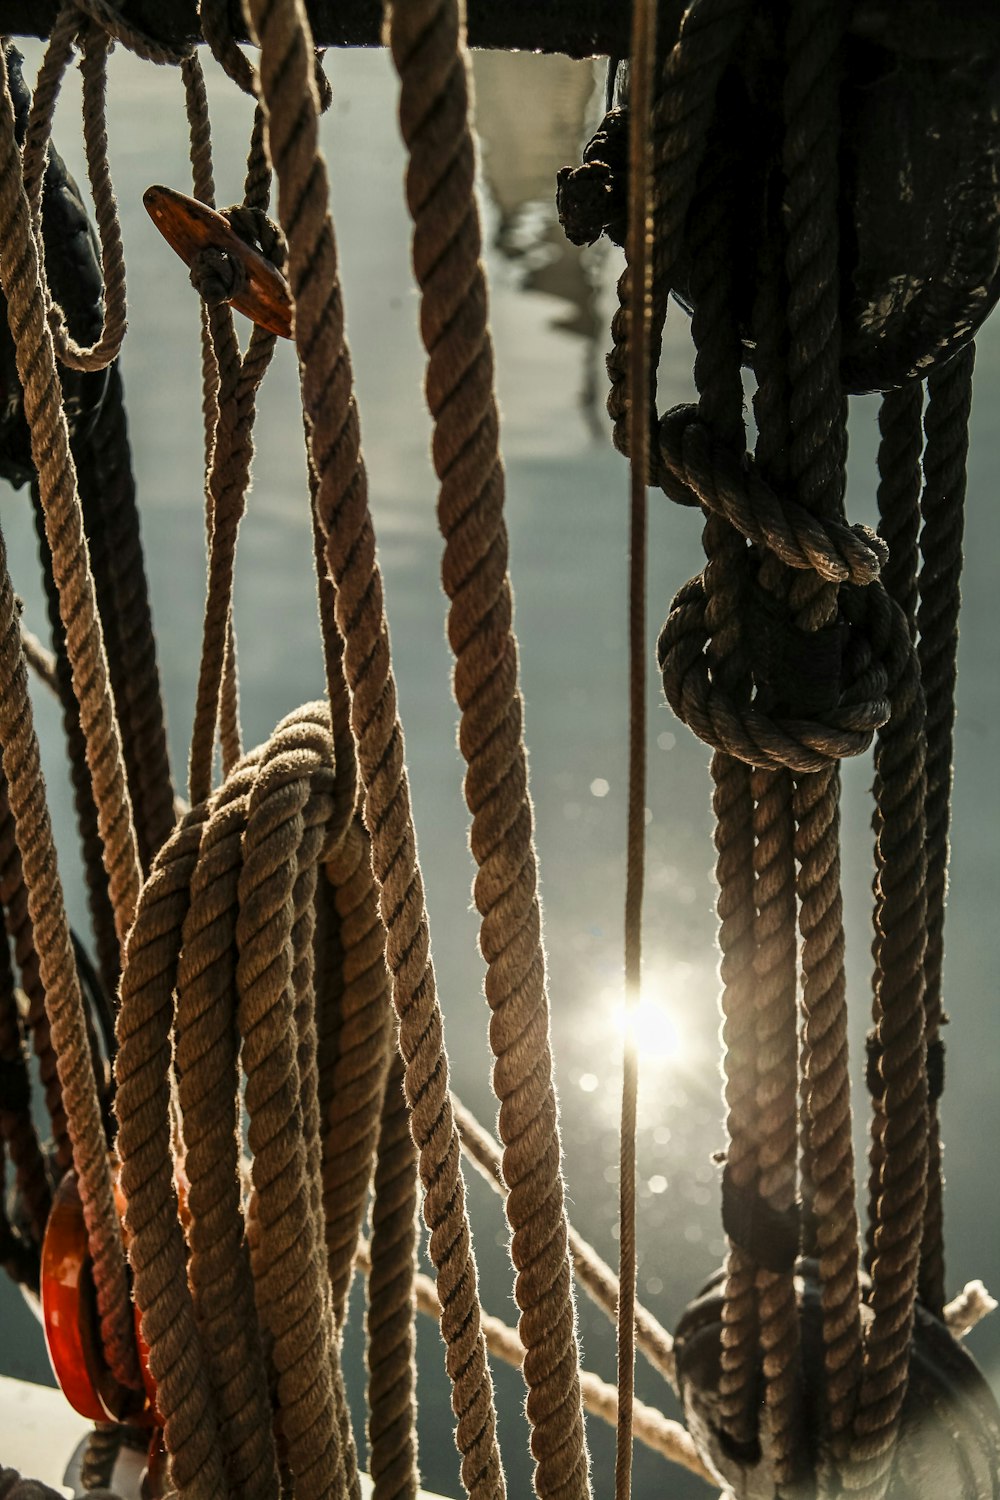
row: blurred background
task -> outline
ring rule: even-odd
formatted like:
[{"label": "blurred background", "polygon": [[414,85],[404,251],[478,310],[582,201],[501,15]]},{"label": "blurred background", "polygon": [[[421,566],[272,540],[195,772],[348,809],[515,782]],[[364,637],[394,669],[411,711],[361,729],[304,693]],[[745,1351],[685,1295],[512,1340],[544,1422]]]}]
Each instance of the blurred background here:
[{"label": "blurred background", "polygon": [[[565,241],[554,214],[555,170],[577,157],[603,110],[603,68],[560,58],[479,53],[474,60],[485,229],[508,486],[509,524],[571,1218],[609,1261],[616,1262],[625,821],[627,468],[608,441],[603,361],[621,253],[604,245],[580,252]],[[494,1122],[486,1023],[450,670],[419,342],[391,64],[383,53],[328,53],[335,100],[323,126],[371,490],[454,1088],[487,1124]],[[650,496],[648,862],[639,1118],[640,1296],[669,1328],[724,1254],[714,1153],[722,1144],[708,752],[662,704],[653,643],[675,589],[702,566],[698,517]],[[954,1293],[974,1275],[1000,1287],[1000,1200],[997,1189],[1000,928],[995,767],[1000,749],[995,609],[1000,510],[994,498],[1000,464],[1000,341],[990,325],[981,337],[973,424],[959,702],[952,880],[947,929],[948,1085],[944,1100],[949,1286]],[[188,190],[186,130],[179,76],[116,55],[111,66],[111,154],[129,270],[130,329],[122,360],[175,774],[183,784],[196,680],[204,584],[198,307],[183,269],[146,218],[141,194],[152,182]],[[261,393],[253,487],[241,533],[236,598],[245,743],[257,744],[289,709],[323,693],[296,377],[290,346],[281,347]],[[864,1151],[863,1041],[869,1004],[870,760],[847,764],[844,859],[859,1153]],[[424,1484],[449,1496],[460,1493],[448,1393],[436,1328],[423,1325],[420,1337],[420,1449]],[[35,694],[71,920],[87,930],[57,711],[42,689]],[[484,1301],[491,1312],[516,1320],[500,1201],[472,1174],[469,1185]],[[250,105],[214,68],[210,69],[219,203],[240,198]],[[40,1327],[15,1290],[0,1286],[0,1373],[51,1383]],[[2,512],[15,589],[24,597],[29,628],[45,631],[28,497],[8,493]],[[494,1370],[510,1494],[531,1493],[521,1378],[504,1366]],[[874,519],[876,402],[852,401],[850,519]],[[670,310],[660,405],[689,398],[691,353],[686,316]],[[705,1497],[704,1485],[637,1448],[635,1497]],[[614,1332],[585,1299],[580,1300],[585,1365],[614,1380]],[[76,76],[59,104],[54,140],[83,184]],[[590,1422],[596,1494],[612,1491],[613,1434]],[[1000,1316],[974,1331],[969,1346],[1000,1386]],[[356,1412],[364,1412],[360,1297],[346,1349]],[[673,1412],[671,1393],[639,1360],[638,1395]],[[26,45],[26,79],[34,77],[41,48]]]}]

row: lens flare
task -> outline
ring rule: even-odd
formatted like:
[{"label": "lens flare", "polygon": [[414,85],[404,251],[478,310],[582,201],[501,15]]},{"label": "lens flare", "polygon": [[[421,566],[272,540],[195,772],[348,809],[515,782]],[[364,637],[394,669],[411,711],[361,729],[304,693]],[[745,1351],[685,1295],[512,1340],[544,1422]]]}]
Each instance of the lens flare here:
[{"label": "lens flare", "polygon": [[649,979],[645,979],[641,988],[638,1003],[630,1014],[621,995],[616,997],[612,1013],[616,1033],[622,1041],[631,1040],[637,1049],[640,1066],[662,1066],[682,1062],[685,1050],[683,1037],[673,1010],[665,998],[662,987]]}]

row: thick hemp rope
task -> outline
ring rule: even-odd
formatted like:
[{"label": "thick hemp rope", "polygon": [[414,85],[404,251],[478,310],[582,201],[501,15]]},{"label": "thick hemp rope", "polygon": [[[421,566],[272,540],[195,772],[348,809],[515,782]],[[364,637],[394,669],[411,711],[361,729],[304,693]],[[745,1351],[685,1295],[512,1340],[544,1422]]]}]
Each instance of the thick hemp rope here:
[{"label": "thick hemp rope", "polygon": [[37,234],[40,227],[42,185],[55,105],[76,44],[80,44],[82,55],[84,136],[89,176],[94,197],[105,289],[103,325],[98,339],[89,347],[80,346],[69,331],[62,309],[52,300],[42,266],[42,283],[57,355],[62,364],[78,370],[103,370],[118,356],[126,329],[125,263],[115,198],[108,164],[106,110],[107,60],[113,38],[118,35],[142,55],[152,58],[152,53],[141,45],[139,34],[120,26],[112,8],[95,0],[89,5],[68,0],[57,16],[39,74],[26,131],[24,159],[25,183]]},{"label": "thick hemp rope", "polygon": [[[753,9],[750,0],[693,0],[682,16],[678,37],[667,56],[652,115],[653,175],[657,190],[650,346],[651,425],[650,478],[659,485],[666,481],[656,436],[655,384],[660,345],[671,278],[695,187],[720,78],[737,45]],[[612,323],[613,348],[607,360],[611,387],[608,402],[616,448],[628,455],[628,348],[627,279],[621,278],[618,289],[619,305]]]},{"label": "thick hemp rope", "polygon": [[0,774],[0,900],[3,906],[6,931],[13,947],[14,959],[21,976],[21,987],[28,1001],[27,1026],[36,1060],[51,1131],[55,1170],[60,1177],[72,1164],[73,1158],[59,1076],[58,1063],[45,1003],[45,993],[30,906],[6,779]]},{"label": "thick hemp rope", "polygon": [[[103,1125],[76,965],[66,919],[27,685],[27,670],[21,653],[17,613],[4,550],[0,541],[0,748],[16,843],[22,866],[27,905],[38,955],[40,980],[59,1077],[60,1095],[80,1188],[94,1269],[103,1345],[111,1368],[121,1383],[138,1389],[139,1378],[125,1265]],[[9,92],[0,90],[0,134],[4,100],[9,108]]]},{"label": "thick hemp rope", "polygon": [[175,821],[173,785],[167,748],[166,725],[140,531],[135,482],[130,458],[122,383],[117,364],[108,370],[106,394],[92,431],[84,442],[77,440],[75,457],[108,659],[110,679],[119,722],[141,866],[144,874]]},{"label": "thick hemp rope", "polygon": [[63,732],[70,772],[95,958],[106,992],[116,994],[120,970],[121,956],[111,903],[95,804],[87,762],[85,741],[80,720],[79,706],[73,689],[72,670],[66,648],[66,636],[60,615],[59,596],[52,568],[52,559],[45,531],[44,513],[37,493],[32,496],[35,501],[35,523],[54,657],[57,691],[62,712]]},{"label": "thick hemp rope", "polygon": [[[656,1408],[636,1399],[633,1408],[633,1428],[635,1437],[652,1451],[714,1485],[717,1481],[698,1454],[692,1439],[680,1424],[666,1417]],[[586,1369],[580,1370],[582,1400],[586,1411],[613,1427],[617,1421],[618,1396],[616,1387]],[[507,1363],[518,1366],[523,1358],[523,1348],[517,1330],[492,1315],[484,1314],[484,1330],[490,1352]],[[436,1319],[440,1319],[440,1305],[432,1279],[419,1272],[415,1278],[416,1305],[419,1311]],[[367,1275],[371,1275],[372,1247],[362,1240],[358,1246],[356,1266]]]},{"label": "thick hemp rope", "polygon": [[[0,242],[0,282],[5,292],[46,518],[96,797],[119,939],[123,940],[132,918],[139,885],[138,862],[116,722],[108,686],[101,639],[51,341],[45,319],[37,256],[14,133],[14,120],[5,62],[0,67]],[[94,1260],[103,1335],[110,1364],[122,1384],[137,1385],[138,1377],[124,1264],[78,979],[64,914],[31,717],[13,593],[8,579],[5,586],[3,728],[4,769],[39,957],[42,984]]]},{"label": "thick hemp rope", "polygon": [[[581,1287],[613,1323],[619,1298],[617,1276],[589,1243],[570,1224],[568,1232],[575,1276]],[[497,1193],[506,1194],[507,1189],[502,1170],[502,1150],[453,1092],[452,1107],[460,1133],[463,1152]],[[635,1310],[637,1345],[650,1364],[676,1392],[676,1374],[672,1337],[647,1308],[637,1301]]]},{"label": "thick hemp rope", "polygon": [[406,1091],[425,1193],[423,1206],[442,1309],[442,1325],[465,1489],[478,1500],[504,1495],[505,1487],[496,1438],[496,1417],[480,1317],[476,1275],[460,1165],[460,1147],[448,1100],[448,1073],[410,805],[374,543],[343,322],[326,172],[317,144],[318,102],[314,93],[311,41],[304,15],[290,0],[249,5],[247,17],[261,45],[260,88],[267,116],[269,147],[278,187],[279,217],[286,234],[304,402],[315,483],[315,512],[326,539],[326,563],[335,587],[336,623],[343,638],[344,671],[351,691],[351,719],[358,746],[358,767],[381,909],[387,932],[386,958],[392,976]]},{"label": "thick hemp rope", "polygon": [[[873,1305],[885,1308],[877,1379],[870,1380],[872,1390],[891,1389],[882,1402],[889,1419],[871,1434],[863,1417],[858,1424],[878,1483],[886,1464],[884,1426],[890,1425],[902,1393],[915,1294],[939,1317],[944,1310],[942,1181],[937,1106],[943,1082],[942,942],[951,772],[964,475],[974,349],[970,347],[928,380],[923,494],[920,490],[920,395],[904,392],[886,398],[883,409],[882,471],[899,454],[901,481],[879,487],[884,530],[892,533],[896,547],[890,587],[905,616],[911,642],[918,632],[919,683],[911,660],[893,721],[883,733],[878,763],[879,845],[875,950],[880,972],[868,1067],[875,1107],[871,1162],[869,1255],[874,1285]],[[887,1101],[897,1101],[890,1121]]]},{"label": "thick hemp rope", "polygon": [[[322,1143],[313,962],[315,886],[335,804],[331,741],[324,712],[312,705],[289,717],[264,748],[241,761],[209,803],[194,809],[164,847],[144,891],[129,946],[119,1027],[117,1112],[131,1259],[175,1484],[182,1495],[213,1493],[277,1494],[279,1465],[288,1464],[301,1495],[357,1494],[357,1465],[342,1386],[330,1267],[339,1260],[325,1240],[320,1186]],[[338,929],[348,990],[347,1019],[369,1015],[368,1032],[342,1053],[349,1072],[365,1050],[377,1118],[391,1033],[376,909],[364,833],[355,825],[348,853],[339,845],[326,875],[347,916]],[[170,1031],[175,1035],[178,1100],[190,1213],[188,1269],[172,1177],[169,1124]],[[241,1037],[251,1157],[251,1201],[244,1203],[238,1147],[237,1043]],[[374,1132],[367,1132],[367,1171],[352,1189],[352,1225],[338,1232],[356,1244],[374,1152]],[[279,1456],[272,1436],[264,1356],[273,1370],[283,1445]],[[388,1395],[396,1400],[400,1375],[387,1381]],[[401,1383],[406,1388],[412,1376],[408,1354]],[[375,1009],[382,1011],[382,1024],[370,1029]],[[411,1165],[410,1234],[414,1207]]]},{"label": "thick hemp rope", "polygon": [[928,378],[928,402],[925,418],[924,488],[921,498],[919,605],[917,611],[919,665],[927,713],[926,847],[927,937],[924,959],[924,1004],[927,1028],[929,1137],[928,1190],[920,1264],[920,1298],[931,1311],[940,1316],[946,1299],[943,1240],[943,1184],[938,1108],[944,1080],[944,1045],[939,1032],[947,1019],[943,1006],[944,918],[947,880],[960,590],[968,433],[975,351],[972,343],[939,372]]},{"label": "thick hemp rope", "polygon": [[424,387],[434,423],[432,454],[440,484],[437,519],[446,542],[441,576],[450,601],[448,635],[456,660],[453,687],[461,712],[459,743],[468,768],[464,789],[472,817],[471,848],[479,869],[473,892],[481,917],[480,946],[487,963],[485,987],[491,1011],[490,1040],[496,1059],[492,1081],[498,1097],[516,1297],[520,1312],[537,1494],[589,1496],[588,1460],[576,1369],[579,1364],[563,1193],[540,915],[507,556],[504,492],[478,212],[474,195],[475,151],[469,117],[469,88],[457,0],[401,0],[390,7],[389,43],[401,79],[400,126],[408,150],[407,199],[414,222],[413,266],[422,293],[420,324],[429,359]]},{"label": "thick hemp rope", "polygon": [[[110,677],[118,714],[143,871],[173,823],[173,799],[161,698],[124,412],[121,377],[115,364],[108,366],[97,416],[72,438],[72,445],[105,640]],[[68,745],[86,859],[88,887],[106,985],[114,991],[119,964],[97,836],[84,748],[79,735],[78,712],[66,694],[71,691],[68,664],[60,673],[67,726]],[[29,195],[35,202],[36,235],[43,226],[41,192],[49,154],[52,110],[66,59],[60,52],[59,37],[72,29],[58,17],[51,44],[41,67],[34,100],[25,102],[27,117],[24,167]],[[105,217],[116,213],[102,134],[101,157],[95,164],[90,146],[92,176],[102,175],[100,199]],[[114,243],[114,254],[121,263],[120,237],[115,224],[102,230],[103,244]],[[93,116],[93,86],[89,84],[87,116]],[[49,596],[50,616],[58,609],[54,590]],[[60,326],[65,330],[65,316],[57,309]],[[124,328],[124,306],[118,320]],[[105,278],[110,275],[105,252]],[[60,633],[53,617],[54,635]]]},{"label": "thick hemp rope", "polygon": [[141,878],[117,721],[109,686],[98,612],[83,531],[80,507],[40,275],[40,257],[22,179],[20,156],[15,141],[13,113],[4,63],[0,124],[0,241],[4,246],[0,273],[17,360],[55,576],[92,782],[119,944],[123,943],[133,916]]},{"label": "thick hemp rope", "polygon": [[[796,899],[793,786],[788,772],[751,772],[754,836],[754,951],[757,1098],[760,1114],[758,1194],[777,1222],[795,1225],[797,1206],[798,1109]],[[759,1335],[765,1387],[766,1427],[772,1445],[777,1479],[791,1487],[804,1469],[801,1436],[802,1356],[793,1268],[787,1264],[757,1267],[755,1281]],[[781,366],[781,319],[776,314],[780,273],[774,251],[765,251],[760,268],[761,285],[753,311],[756,351],[754,412],[758,433],[754,459],[772,486],[785,486],[786,389]],[[759,573],[761,587],[781,608],[789,582],[787,566],[765,554]],[[812,1220],[798,1224],[800,1245],[807,1241]]]},{"label": "thick hemp rope", "polygon": [[[811,1217],[819,1259],[828,1415],[826,1435],[834,1460],[842,1458],[857,1398],[861,1356],[857,1225],[846,1032],[846,988],[839,852],[839,775],[830,763],[795,779],[793,798],[803,982],[802,1070],[806,1125],[804,1130]],[[793,6],[786,43],[784,171],[785,175],[787,322],[787,429],[790,433],[785,481],[792,496],[824,524],[842,519],[845,430],[839,371],[837,200],[837,147],[840,27],[843,19],[838,5],[820,2]],[[832,585],[817,580],[814,586],[790,587],[789,601],[800,629],[818,632],[837,609]],[[851,702],[856,694],[844,692],[840,701]],[[864,597],[873,596],[878,585],[871,583]],[[871,717],[885,718],[881,704]]]}]

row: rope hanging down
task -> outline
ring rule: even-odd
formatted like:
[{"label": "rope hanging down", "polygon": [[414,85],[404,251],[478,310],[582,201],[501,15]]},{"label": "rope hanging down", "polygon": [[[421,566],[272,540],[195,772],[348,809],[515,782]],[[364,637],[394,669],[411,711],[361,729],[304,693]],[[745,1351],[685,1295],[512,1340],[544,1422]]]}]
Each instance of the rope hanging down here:
[{"label": "rope hanging down", "polygon": [[[797,1493],[813,1472],[873,1500],[913,1493],[914,1419],[934,1357],[948,1363],[941,1328],[917,1316],[917,1299],[942,1314],[940,1152],[927,1101],[940,1092],[940,942],[953,698],[957,547],[950,542],[944,582],[929,589],[919,658],[916,643],[919,403],[906,391],[885,400],[882,537],[845,523],[846,408],[839,364],[838,172],[841,8],[824,0],[797,0],[778,57],[766,27],[755,30],[739,63],[734,48],[750,12],[725,0],[694,0],[666,63],[654,123],[658,162],[676,167],[658,178],[654,295],[657,334],[678,281],[691,308],[698,404],[655,417],[659,453],[649,472],[672,499],[704,508],[707,569],[677,594],[658,646],[666,696],[677,714],[713,747],[729,1141],[723,1180],[723,1222],[731,1242],[725,1277],[705,1310],[693,1307],[679,1329],[678,1368],[687,1412],[707,1457],[738,1493]],[[860,1281],[846,1032],[837,760],[866,750],[876,734],[875,1024],[868,1063],[873,1092],[870,1287]],[[611,202],[587,205],[596,183],[613,196],[613,114],[577,172],[560,173],[561,208],[573,237],[588,238],[617,221]],[[943,462],[959,518],[971,353],[930,378],[931,391],[949,390],[948,460],[926,454],[924,505],[933,506]],[[939,651],[944,657],[935,775],[934,916],[928,916],[924,691]],[[726,131],[755,92],[739,75],[763,64],[784,71],[783,117],[762,110],[743,131],[762,165],[749,168]],[[627,448],[629,325],[623,304],[614,322],[609,406],[619,447]],[[749,356],[756,376],[757,455],[744,456],[742,365]],[[758,283],[752,304],[735,276],[737,215],[743,247],[750,212]],[[925,1441],[916,1471],[921,1495],[944,1482],[943,1435]],[[799,1317],[822,1328],[823,1371],[801,1367]],[[806,1419],[800,1396],[802,1378],[825,1386],[822,1410]],[[802,1028],[797,1037],[796,922],[801,936]],[[995,1454],[995,1413],[979,1447]],[[921,1392],[906,1404],[910,1363]]]},{"label": "rope hanging down", "polygon": [[[9,90],[0,99],[0,260],[105,861],[122,972],[116,1107],[128,1250],[173,1484],[180,1496],[359,1495],[358,1464],[339,1359],[354,1260],[369,1264],[370,1461],[378,1499],[415,1494],[413,1301],[440,1318],[467,1494],[505,1495],[486,1347],[523,1364],[539,1497],[590,1496],[583,1408],[619,1418],[618,1494],[628,1495],[631,1430],[705,1478],[722,1474],[738,1495],[841,1487],[872,1500],[920,1499],[964,1484],[996,1500],[997,1413],[945,1326],[937,1101],[941,1082],[941,957],[959,526],[941,532],[961,489],[972,352],[929,379],[920,547],[944,567],[916,574],[920,402],[908,394],[885,402],[881,537],[847,524],[843,508],[846,425],[839,355],[838,94],[842,15],[830,0],[795,0],[776,67],[786,82],[764,189],[756,196],[756,289],[748,312],[735,268],[739,162],[716,145],[734,98],[737,48],[762,46],[748,0],[694,0],[665,63],[649,121],[633,66],[633,232],[610,366],[617,441],[634,455],[633,565],[641,570],[645,474],[705,514],[706,570],[679,592],[659,643],[667,698],[713,748],[730,1145],[722,1179],[727,1271],[682,1321],[677,1346],[639,1309],[623,1230],[619,1397],[578,1366],[570,1245],[585,1287],[607,1308],[617,1287],[566,1223],[512,607],[461,16],[455,0],[400,0],[388,16],[405,142],[444,560],[495,1067],[502,1155],[452,1101],[410,805],[317,122],[325,87],[299,0],[245,0],[261,48],[259,76],[234,45],[221,4],[205,4],[205,34],[232,79],[259,95],[243,201],[229,221],[272,260],[283,252],[265,213],[273,161],[294,306],[330,706],[299,709],[249,756],[241,751],[232,596],[237,531],[248,485],[255,397],[274,339],[256,329],[241,356],[228,303],[231,266],[202,260],[209,582],[188,813],[171,832],[157,772],[136,835],[129,814],[131,726],[121,749],[54,360],[103,368],[124,332],[124,293],[102,119],[108,38],[183,68],[196,198],[215,199],[204,84],[196,56],[154,48],[102,0],[61,10],[28,123],[22,178]],[[0,819],[0,893],[28,996],[63,1168],[73,1156],[86,1212],[106,1363],[138,1392],[139,1370],[90,1024],[62,908],[37,764],[13,588],[0,576],[3,765],[10,815]],[[847,1065],[837,762],[877,736],[877,848],[870,1281],[860,1275]],[[42,170],[58,87],[75,44],[83,51],[87,145],[107,286],[104,330],[90,350],[72,346],[46,280],[40,212]],[[505,1194],[521,1319],[517,1334],[481,1312],[460,1163],[460,1133]],[[672,288],[692,302],[697,405],[655,416],[655,365]],[[48,1209],[45,1164],[23,1108],[0,1111],[0,1133],[37,1236]],[[631,1399],[632,1324],[638,1314],[640,1346],[681,1390],[696,1442]],[[636,181],[648,133],[656,170],[649,374],[642,372],[644,200]],[[965,1425],[924,1470],[916,1410],[944,1410],[951,1382],[963,1390]],[[0,964],[0,1069],[26,1091],[20,1023]],[[637,984],[640,837],[630,841],[628,981]],[[740,366],[751,333],[758,442],[747,459]],[[415,1275],[418,1174],[437,1286]],[[90,1477],[104,1477],[116,1434],[98,1433]],[[13,1264],[27,1243],[0,1217],[0,1250]],[[802,1025],[796,1036],[796,925],[801,937]],[[215,736],[221,738],[223,780],[211,789]],[[924,689],[944,700],[925,730]],[[240,1154],[243,1087],[251,1161]],[[358,1241],[371,1188],[371,1242]],[[641,833],[641,777],[629,797]]]}]

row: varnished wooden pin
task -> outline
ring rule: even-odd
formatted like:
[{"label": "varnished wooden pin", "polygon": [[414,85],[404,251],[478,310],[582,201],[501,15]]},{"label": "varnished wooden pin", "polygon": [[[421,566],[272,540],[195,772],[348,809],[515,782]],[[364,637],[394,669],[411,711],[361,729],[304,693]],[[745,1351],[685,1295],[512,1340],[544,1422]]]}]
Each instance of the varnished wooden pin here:
[{"label": "varnished wooden pin", "polygon": [[211,249],[223,252],[242,268],[246,284],[225,300],[260,326],[281,337],[290,338],[292,329],[292,301],[287,281],[274,265],[237,235],[224,216],[195,199],[163,186],[150,186],[143,195],[143,202],[153,222],[170,245],[189,268],[198,252]]}]

